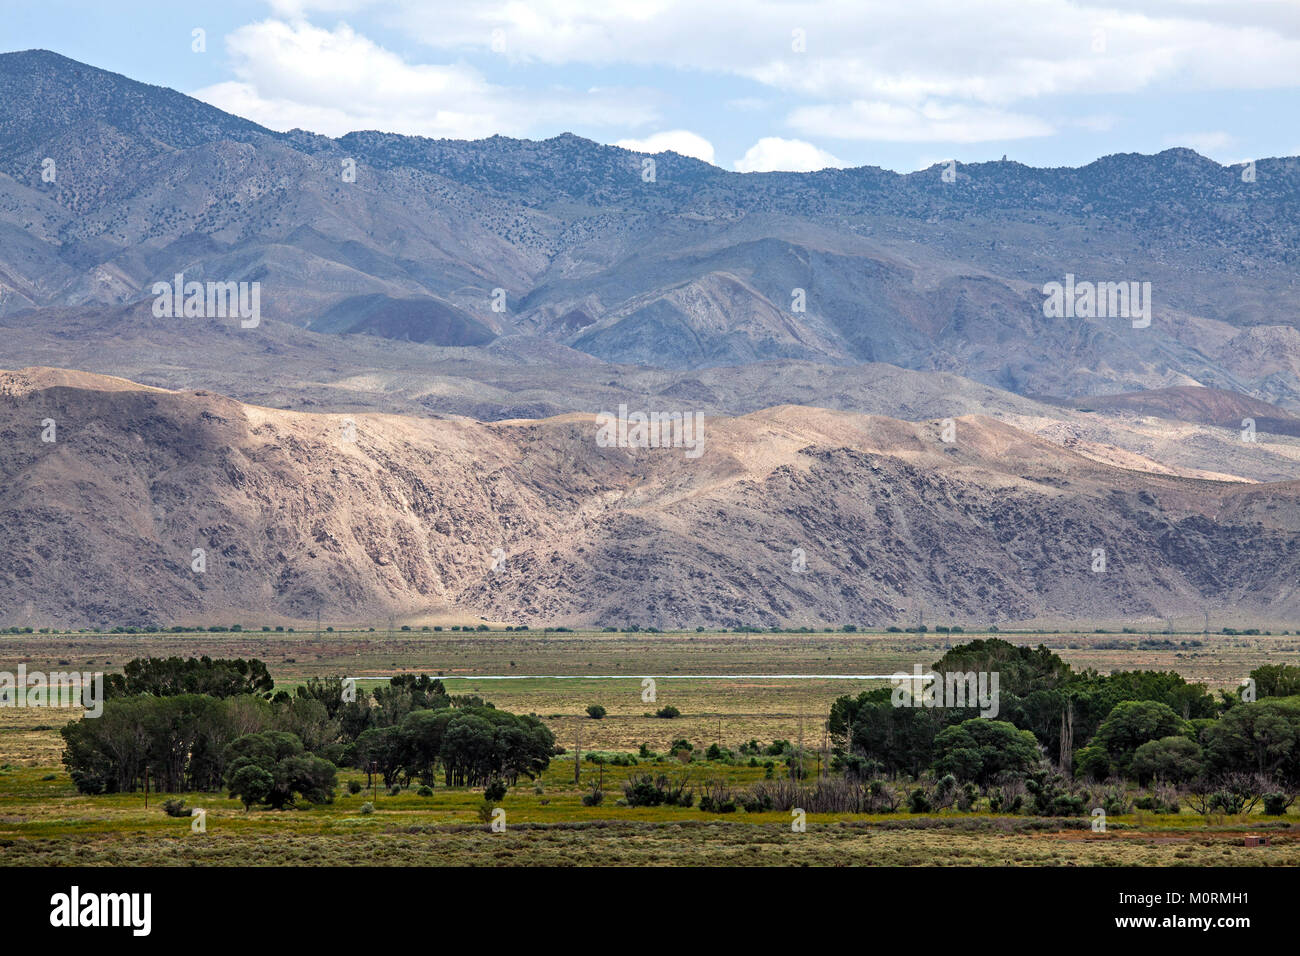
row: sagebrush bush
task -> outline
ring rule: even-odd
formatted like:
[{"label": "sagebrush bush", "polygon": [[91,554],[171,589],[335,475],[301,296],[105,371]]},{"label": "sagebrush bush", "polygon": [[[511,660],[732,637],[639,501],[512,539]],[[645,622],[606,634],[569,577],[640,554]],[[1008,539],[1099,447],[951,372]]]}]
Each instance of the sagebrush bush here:
[{"label": "sagebrush bush", "polygon": [[694,803],[693,791],[685,789],[688,779],[684,775],[679,781],[672,781],[665,775],[654,776],[648,773],[631,775],[622,785],[628,806],[654,806],[663,805],[689,807]]}]

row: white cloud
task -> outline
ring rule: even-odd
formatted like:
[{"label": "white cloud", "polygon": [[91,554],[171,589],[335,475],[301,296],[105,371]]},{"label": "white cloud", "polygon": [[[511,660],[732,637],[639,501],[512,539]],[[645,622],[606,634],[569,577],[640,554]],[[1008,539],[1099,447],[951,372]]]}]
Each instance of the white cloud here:
[{"label": "white cloud", "polygon": [[[383,7],[386,22],[436,49],[487,51],[494,30],[503,31],[505,55],[520,62],[657,65],[750,77],[767,85],[812,96],[913,102],[935,97],[1000,104],[1050,94],[1130,91],[1165,83],[1183,89],[1231,88],[1250,89],[1286,88],[1296,85],[1294,63],[1300,60],[1300,33],[1291,3],[1180,3],[1175,0],[1132,0],[1120,9],[1079,0],[985,0],[979,4],[937,0],[809,0],[795,5],[785,0],[516,0],[463,0],[456,4],[430,4],[425,0],[389,0]],[[304,9],[334,10],[348,0],[277,0]],[[806,32],[806,53],[795,53],[790,39],[795,28]],[[1094,35],[1102,30],[1104,52],[1094,51]]]},{"label": "white cloud", "polygon": [[[334,134],[365,127],[434,136],[547,135],[569,128],[605,127],[624,137],[664,124],[660,108],[669,98],[646,89],[550,89],[537,82],[548,67],[665,68],[690,73],[702,97],[718,77],[741,78],[766,88],[738,89],[734,78],[714,106],[723,123],[759,108],[786,110],[789,131],[813,139],[970,143],[1041,136],[1079,126],[1101,132],[1115,121],[1109,117],[1073,118],[1048,97],[1293,89],[1300,55],[1300,18],[1294,17],[1294,0],[1131,0],[1122,5],[1106,0],[984,0],[979,4],[939,0],[709,0],[460,0],[455,4],[430,4],[425,0],[266,0],[278,18],[246,26],[228,37],[236,79],[199,92],[198,96],[276,128],[301,125]],[[326,31],[305,22],[313,17],[355,16],[426,46],[436,64],[415,65],[342,25]],[[521,66],[528,86],[500,86],[510,69]],[[790,42],[795,29],[805,32],[806,52],[797,52]]]},{"label": "white cloud", "polygon": [[968,143],[1005,140],[1049,135],[1054,131],[1051,125],[1037,118],[985,108],[927,102],[916,107],[878,102],[856,101],[846,105],[830,104],[796,108],[787,119],[791,126],[810,135],[843,139],[900,142],[938,141]]},{"label": "white cloud", "polygon": [[832,167],[843,168],[846,164],[828,152],[802,140],[764,137],[749,148],[741,159],[734,162],[734,168],[740,172],[764,172],[779,171],[806,172]]},{"label": "white cloud", "polygon": [[659,115],[650,92],[613,89],[519,89],[491,84],[478,70],[463,64],[429,65],[411,64],[343,24],[329,31],[304,22],[268,20],[240,27],[225,39],[237,80],[207,87],[193,94],[199,99],[277,130],[301,127],[332,136],[365,129],[430,136],[475,139],[498,133],[508,135],[553,134],[574,125],[606,125],[625,129],[653,122]]},{"label": "white cloud", "polygon": [[671,151],[714,164],[715,150],[711,142],[699,135],[687,130],[678,129],[656,133],[641,139],[620,139],[613,145],[629,150],[650,154]]}]

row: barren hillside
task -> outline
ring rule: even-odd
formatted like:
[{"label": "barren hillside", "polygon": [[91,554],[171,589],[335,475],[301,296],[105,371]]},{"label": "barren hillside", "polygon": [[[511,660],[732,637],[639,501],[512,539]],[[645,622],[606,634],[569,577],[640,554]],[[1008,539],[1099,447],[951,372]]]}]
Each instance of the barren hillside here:
[{"label": "barren hillside", "polygon": [[[172,392],[90,374],[35,368],[0,374],[0,528],[0,602],[6,623],[85,624],[211,622],[375,619],[379,617],[656,626],[882,624],[910,619],[922,604],[930,620],[1008,621],[1050,614],[1085,619],[1155,616],[1228,608],[1272,616],[1296,611],[1300,541],[1300,483],[1216,482],[1114,467],[987,416],[958,417],[954,442],[942,442],[941,425],[795,406],[706,420],[704,454],[691,460],[682,449],[598,448],[592,415],[495,422],[375,414],[317,415],[251,406],[202,391]],[[1091,571],[1097,548],[1106,549],[1106,572]],[[205,550],[206,571],[192,571],[194,548]],[[55,421],[55,442],[41,441],[45,420]],[[793,570],[801,548],[807,570]]]}]

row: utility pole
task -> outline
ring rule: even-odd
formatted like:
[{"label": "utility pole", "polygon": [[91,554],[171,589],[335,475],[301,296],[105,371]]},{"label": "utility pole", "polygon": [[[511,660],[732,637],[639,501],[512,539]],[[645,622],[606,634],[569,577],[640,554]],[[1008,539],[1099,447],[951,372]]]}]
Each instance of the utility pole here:
[{"label": "utility pole", "polygon": [[803,770],[804,732],[804,723],[802,709],[800,707],[798,730],[798,739],[796,755],[797,763],[797,769],[792,768],[792,775],[797,780],[802,779]]},{"label": "utility pole", "polygon": [[581,749],[581,723],[582,719],[580,716],[575,719],[575,772],[574,779],[575,785],[580,785]]},{"label": "utility pole", "polygon": [[318,607],[316,614],[315,639],[318,643],[320,639],[320,621],[321,615],[320,610]]}]

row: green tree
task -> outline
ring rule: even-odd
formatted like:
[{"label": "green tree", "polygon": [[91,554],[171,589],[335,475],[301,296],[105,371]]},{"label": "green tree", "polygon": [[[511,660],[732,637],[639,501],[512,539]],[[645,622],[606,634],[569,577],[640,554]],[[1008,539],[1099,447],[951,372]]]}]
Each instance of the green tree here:
[{"label": "green tree", "polygon": [[[266,731],[240,737],[226,748],[226,781],[232,797],[237,797],[247,805],[264,802],[279,810],[294,806],[298,796],[314,803],[332,802],[336,781],[337,769],[330,762],[305,752],[302,743],[295,735],[279,731]],[[266,776],[272,780],[269,790],[264,787]],[[254,769],[261,774],[250,773]]]},{"label": "green tree", "polygon": [[1119,702],[1102,722],[1092,742],[1109,758],[1113,772],[1125,777],[1129,776],[1134,755],[1138,747],[1147,742],[1171,736],[1192,737],[1191,725],[1177,714],[1166,704],[1157,701],[1141,700]]},{"label": "green tree", "polygon": [[240,799],[244,805],[246,812],[254,805],[268,802],[275,783],[274,777],[260,766],[250,762],[242,765],[228,776],[228,785],[231,797]]},{"label": "green tree", "polygon": [[1244,772],[1277,776],[1290,783],[1300,783],[1300,697],[1266,699],[1233,707],[1215,724],[1203,732],[1206,756],[1212,768],[1219,772]]},{"label": "green tree", "polygon": [[1184,736],[1168,736],[1157,740],[1147,741],[1136,748],[1130,769],[1137,781],[1144,785],[1154,780],[1176,785],[1195,779],[1203,770],[1202,749],[1198,743]]},{"label": "green tree", "polygon": [[943,729],[935,736],[933,769],[938,776],[950,774],[959,780],[986,786],[1002,773],[1025,774],[1037,767],[1041,760],[1037,741],[1031,731],[1019,729],[1009,722],[980,718],[973,718]]},{"label": "green tree", "polygon": [[1286,697],[1300,695],[1300,666],[1281,664],[1264,665],[1252,671],[1249,676],[1256,682],[1256,693],[1258,698],[1273,697]]}]

